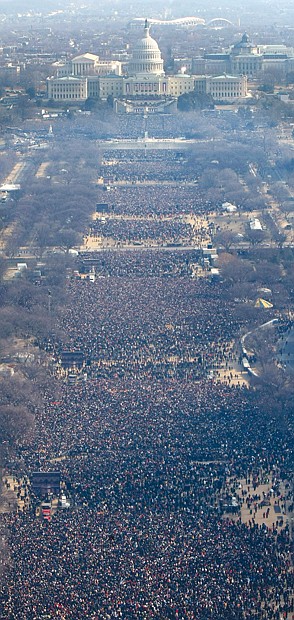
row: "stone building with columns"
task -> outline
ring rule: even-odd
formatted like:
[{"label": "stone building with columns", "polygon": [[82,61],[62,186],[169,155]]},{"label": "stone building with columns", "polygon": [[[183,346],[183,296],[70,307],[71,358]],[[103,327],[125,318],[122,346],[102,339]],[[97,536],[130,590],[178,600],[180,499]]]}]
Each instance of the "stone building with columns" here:
[{"label": "stone building with columns", "polygon": [[[147,19],[144,26],[143,36],[139,38],[133,49],[132,57],[128,64],[127,73],[122,76],[121,65],[116,61],[100,61],[98,56],[91,54],[85,54],[74,58],[66,64],[58,65],[56,77],[47,78],[47,92],[48,98],[65,102],[82,101],[90,97],[98,97],[105,100],[110,97],[114,100],[115,110],[120,111],[132,111],[132,100],[137,111],[141,101],[142,108],[154,100],[155,104],[154,109],[170,109],[171,101],[176,101],[181,95],[194,91],[210,94],[218,101],[233,101],[247,96],[247,80],[245,76],[235,76],[224,74],[217,76],[201,75],[188,75],[183,71],[173,75],[165,75],[161,53],[157,43],[151,36]],[[117,105],[117,101],[127,102],[127,105]],[[162,106],[157,107],[160,101]]]},{"label": "stone building with columns", "polygon": [[278,71],[282,78],[291,72],[294,61],[294,48],[283,44],[279,45],[255,45],[251,42],[247,33],[244,33],[240,41],[239,41],[226,50],[216,53],[206,53],[202,56],[196,57],[192,59],[192,72],[196,74],[202,73],[216,76],[225,73],[235,76],[246,75],[249,79],[256,78],[263,79],[263,75],[267,72],[273,71]]}]

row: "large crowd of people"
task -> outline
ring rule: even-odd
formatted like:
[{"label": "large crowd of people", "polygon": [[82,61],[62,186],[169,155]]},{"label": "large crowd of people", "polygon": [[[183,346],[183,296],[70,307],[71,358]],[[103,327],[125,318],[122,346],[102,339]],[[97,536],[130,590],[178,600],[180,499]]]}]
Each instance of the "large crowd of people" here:
[{"label": "large crowd of people", "polygon": [[214,130],[214,136],[218,131],[211,127],[210,119],[208,119],[203,115],[198,114],[186,115],[178,115],[176,123],[174,115],[164,114],[141,114],[114,115],[109,124],[99,127],[99,120],[96,127],[91,117],[89,123],[93,132],[97,131],[97,126],[100,136],[103,131],[107,137],[134,139],[145,136],[144,135],[147,130],[149,136],[159,138],[189,137],[208,138]]},{"label": "large crowd of people", "polygon": [[[57,510],[50,521],[35,516],[36,500],[31,496],[30,508],[0,516],[11,545],[6,577],[1,583],[2,620],[35,620],[66,618],[74,620],[151,620],[279,620],[293,615],[293,574],[291,562],[291,527],[285,510],[284,528],[265,517],[261,525],[253,519],[246,526],[237,510],[225,511],[223,498],[229,506],[241,479],[252,485],[266,472],[279,472],[280,479],[288,483],[288,496],[291,501],[293,453],[291,419],[285,415],[281,424],[257,391],[237,382],[220,380],[219,368],[232,368],[241,361],[234,345],[241,330],[249,329],[248,319],[236,319],[236,301],[228,299],[224,284],[193,276],[198,252],[146,250],[131,252],[100,252],[80,256],[80,266],[89,271],[88,261],[95,266],[95,279],[66,278],[65,305],[59,314],[53,335],[44,343],[61,378],[50,380],[43,395],[43,405],[36,410],[35,432],[28,442],[19,445],[18,458],[9,466],[17,477],[21,468],[29,479],[32,472],[59,470],[71,505]],[[114,213],[146,215],[195,211],[195,191],[189,186],[164,186],[158,197],[158,187],[121,187],[106,195],[115,196]],[[61,363],[63,351],[80,353],[85,367],[71,369],[69,378]],[[99,203],[105,203],[103,190],[97,190]],[[207,206],[201,201],[197,207],[203,214]],[[251,508],[249,496],[242,499]]]},{"label": "large crowd of people", "polygon": [[289,475],[292,447],[288,428],[277,427],[276,421],[259,403],[258,394],[244,387],[226,385],[211,378],[204,371],[201,377],[157,377],[132,364],[142,350],[157,348],[151,354],[159,359],[176,347],[185,349],[189,344],[194,351],[210,351],[215,357],[226,354],[226,345],[236,330],[231,306],[223,301],[219,287],[189,278],[129,278],[98,278],[95,283],[77,280],[68,281],[68,304],[61,321],[72,349],[84,350],[86,355],[120,358],[116,366],[126,370],[124,377],[114,372],[108,377],[96,376],[89,365],[87,375],[82,372],[75,385],[62,381],[57,396],[48,392],[36,421],[36,433],[31,443],[22,447],[20,457],[29,475],[33,470],[59,469],[70,493],[71,507],[55,514],[51,523],[36,519],[33,510],[4,517],[11,536],[11,571],[8,575],[11,586],[2,590],[4,618],[31,620],[65,617],[77,619],[147,618],[244,620],[248,619],[280,620],[281,613],[290,614],[293,609],[289,526],[280,531],[275,522],[243,524],[240,518],[223,515],[221,497],[228,478],[254,480],[258,472],[280,467],[284,477]]},{"label": "large crowd of people", "polygon": [[188,276],[192,277],[193,273],[193,266],[197,265],[200,261],[201,255],[200,251],[193,249],[184,251],[180,248],[175,249],[171,247],[167,249],[158,248],[153,252],[125,250],[122,252],[106,249],[102,252],[88,251],[81,252],[79,256],[79,271],[83,274],[89,273],[91,269],[95,268],[95,272],[98,277],[110,277],[108,276],[145,278],[156,277],[175,277]]},{"label": "large crowd of people", "polygon": [[[156,181],[185,182],[195,180],[195,166],[188,165],[187,157],[184,150],[181,150],[181,145],[179,145],[179,151],[156,150],[147,150],[148,142],[146,142],[146,149],[142,149],[135,151],[131,151],[131,156],[128,152],[121,150],[110,150],[104,156],[100,168],[101,174],[105,179],[110,177],[115,181],[126,182],[152,182]],[[167,173],[167,163],[169,168]]]},{"label": "large crowd of people", "polygon": [[18,564],[18,592],[14,594],[13,609],[9,600],[5,602],[6,617],[37,619],[41,618],[104,619],[182,618],[216,620],[250,619],[278,620],[294,609],[288,598],[289,579],[286,572],[289,566],[286,536],[280,535],[276,544],[263,528],[245,526],[237,522],[188,513],[155,515],[152,511],[141,513],[107,513],[90,508],[83,508],[73,513],[60,515],[57,527],[47,527],[31,518],[15,517],[12,527]]},{"label": "large crowd of people", "polygon": [[108,619],[117,618],[151,618],[238,619],[251,618],[280,620],[281,613],[293,611],[291,595],[292,580],[290,554],[289,527],[279,532],[275,523],[243,525],[240,518],[226,518],[221,512],[220,493],[226,478],[245,476],[249,484],[259,470],[275,468],[282,459],[284,475],[289,467],[290,446],[287,431],[281,432],[265,411],[260,410],[256,395],[244,388],[232,388],[210,381],[140,380],[132,378],[80,382],[77,386],[64,385],[58,402],[46,399],[46,406],[39,416],[35,441],[21,451],[28,472],[45,468],[55,458],[50,468],[59,468],[71,494],[72,506],[66,511],[59,511],[50,523],[38,520],[33,513],[13,514],[5,518],[11,534],[12,587],[2,590],[5,617],[30,619],[67,617]]},{"label": "large crowd of people", "polygon": [[[69,284],[69,304],[60,327],[67,333],[68,349],[82,350],[86,358],[91,360],[91,370],[93,374],[97,373],[127,375],[134,373],[157,376],[177,370],[183,375],[192,372],[194,376],[204,376],[208,369],[212,370],[229,361],[231,354],[231,342],[237,330],[240,326],[234,318],[234,302],[225,302],[219,286],[209,282],[188,277],[175,278],[139,277],[129,275],[125,277],[97,278],[95,282],[76,280]],[[61,350],[57,350],[56,354],[58,359]],[[153,260],[156,264],[156,255]]]},{"label": "large crowd of people", "polygon": [[143,220],[121,219],[96,219],[91,225],[90,235],[95,236],[102,236],[105,238],[109,238],[115,242],[127,242],[129,243],[147,241],[150,243],[155,243],[180,242],[184,244],[191,245],[193,238],[193,232],[191,226],[185,223],[176,220],[164,221],[147,219]]},{"label": "large crowd of people", "polygon": [[206,198],[205,194],[197,192],[194,185],[176,184],[162,184],[160,187],[160,192],[157,184],[151,185],[134,185],[128,186],[112,184],[110,192],[106,192],[103,188],[98,186],[97,191],[97,202],[102,203],[108,202],[113,213],[120,215],[127,215],[144,216],[152,214],[173,215],[194,213],[205,214],[219,206]]}]

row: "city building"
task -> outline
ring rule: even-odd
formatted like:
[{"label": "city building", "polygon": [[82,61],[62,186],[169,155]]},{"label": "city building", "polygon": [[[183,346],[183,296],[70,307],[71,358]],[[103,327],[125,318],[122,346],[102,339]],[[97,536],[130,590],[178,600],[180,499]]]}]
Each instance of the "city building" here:
[{"label": "city building", "polygon": [[211,77],[207,78],[206,83],[206,93],[211,95],[215,101],[231,101],[240,99],[246,97],[247,93],[247,78],[245,75],[241,76],[221,75],[222,76]]},{"label": "city building", "polygon": [[177,100],[180,96],[193,91],[209,94],[217,101],[233,101],[247,96],[247,79],[245,75],[230,75],[224,72],[216,75],[187,75],[184,68],[174,75],[165,75],[161,53],[157,43],[151,36],[148,22],[145,20],[143,36],[139,38],[133,49],[132,57],[128,64],[126,74],[122,75],[120,61],[101,61],[93,54],[83,54],[64,64],[56,64],[57,73],[56,77],[50,77],[47,81],[47,93],[49,99],[65,101],[85,100],[90,97],[99,97],[103,100],[113,97],[115,110],[119,112],[143,111],[147,104],[149,110],[158,111],[171,110],[171,102]]},{"label": "city building", "polygon": [[249,38],[248,34],[244,33],[240,41],[230,47],[230,48],[219,53],[205,53],[203,57],[197,57],[192,59],[192,72],[196,74],[200,73],[214,75],[218,75],[223,72],[234,76],[245,75],[250,78],[262,77],[265,72],[278,71],[282,79],[290,72],[294,62],[294,52],[293,47],[288,47],[284,45],[253,45]]},{"label": "city building", "polygon": [[57,75],[47,78],[47,95],[49,99],[58,100],[85,100],[90,97],[100,97],[99,79],[103,76],[120,76],[122,72],[122,62],[114,60],[108,61],[99,59],[97,55],[86,53],[64,63],[57,62],[52,65]]},{"label": "city building", "polygon": [[85,53],[85,54],[77,56],[65,63],[56,62],[52,65],[56,69],[57,77],[70,76],[77,76],[106,75],[110,73],[112,74],[121,75],[122,71],[122,65],[120,61],[114,60],[102,60],[96,55],[89,53]]}]

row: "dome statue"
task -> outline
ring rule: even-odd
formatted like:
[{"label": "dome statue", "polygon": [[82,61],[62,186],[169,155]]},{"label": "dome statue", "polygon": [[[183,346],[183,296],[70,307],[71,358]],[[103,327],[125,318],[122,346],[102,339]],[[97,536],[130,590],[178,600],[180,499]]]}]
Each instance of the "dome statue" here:
[{"label": "dome statue", "polygon": [[241,40],[234,45],[232,49],[232,53],[236,55],[238,54],[245,53],[251,53],[253,48],[252,44],[249,37],[247,33],[244,33]]},{"label": "dome statue", "polygon": [[128,71],[128,76],[141,75],[150,75],[164,76],[163,61],[160,50],[156,41],[149,35],[149,27],[147,19],[145,19],[144,33],[143,37],[138,40],[133,49],[132,59],[129,64]]}]

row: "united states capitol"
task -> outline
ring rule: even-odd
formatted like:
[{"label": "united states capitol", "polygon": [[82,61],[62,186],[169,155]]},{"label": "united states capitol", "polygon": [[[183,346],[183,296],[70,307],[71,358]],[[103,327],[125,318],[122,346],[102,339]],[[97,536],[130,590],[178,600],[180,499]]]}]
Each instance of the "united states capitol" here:
[{"label": "united states capitol", "polygon": [[231,75],[223,71],[221,75],[189,75],[183,67],[178,74],[166,75],[164,69],[164,62],[158,45],[155,39],[151,37],[149,23],[145,20],[142,36],[138,40],[133,49],[131,58],[123,72],[122,63],[114,60],[101,61],[98,55],[87,53],[76,57],[66,63],[59,63],[56,68],[57,75],[47,79],[47,95],[49,99],[65,101],[83,101],[90,97],[103,99],[113,98],[115,111],[119,113],[135,112],[147,105],[155,112],[172,111],[176,108],[178,98],[182,95],[192,91],[209,95],[216,101],[234,101],[246,98],[248,94],[246,74],[238,75]]}]

